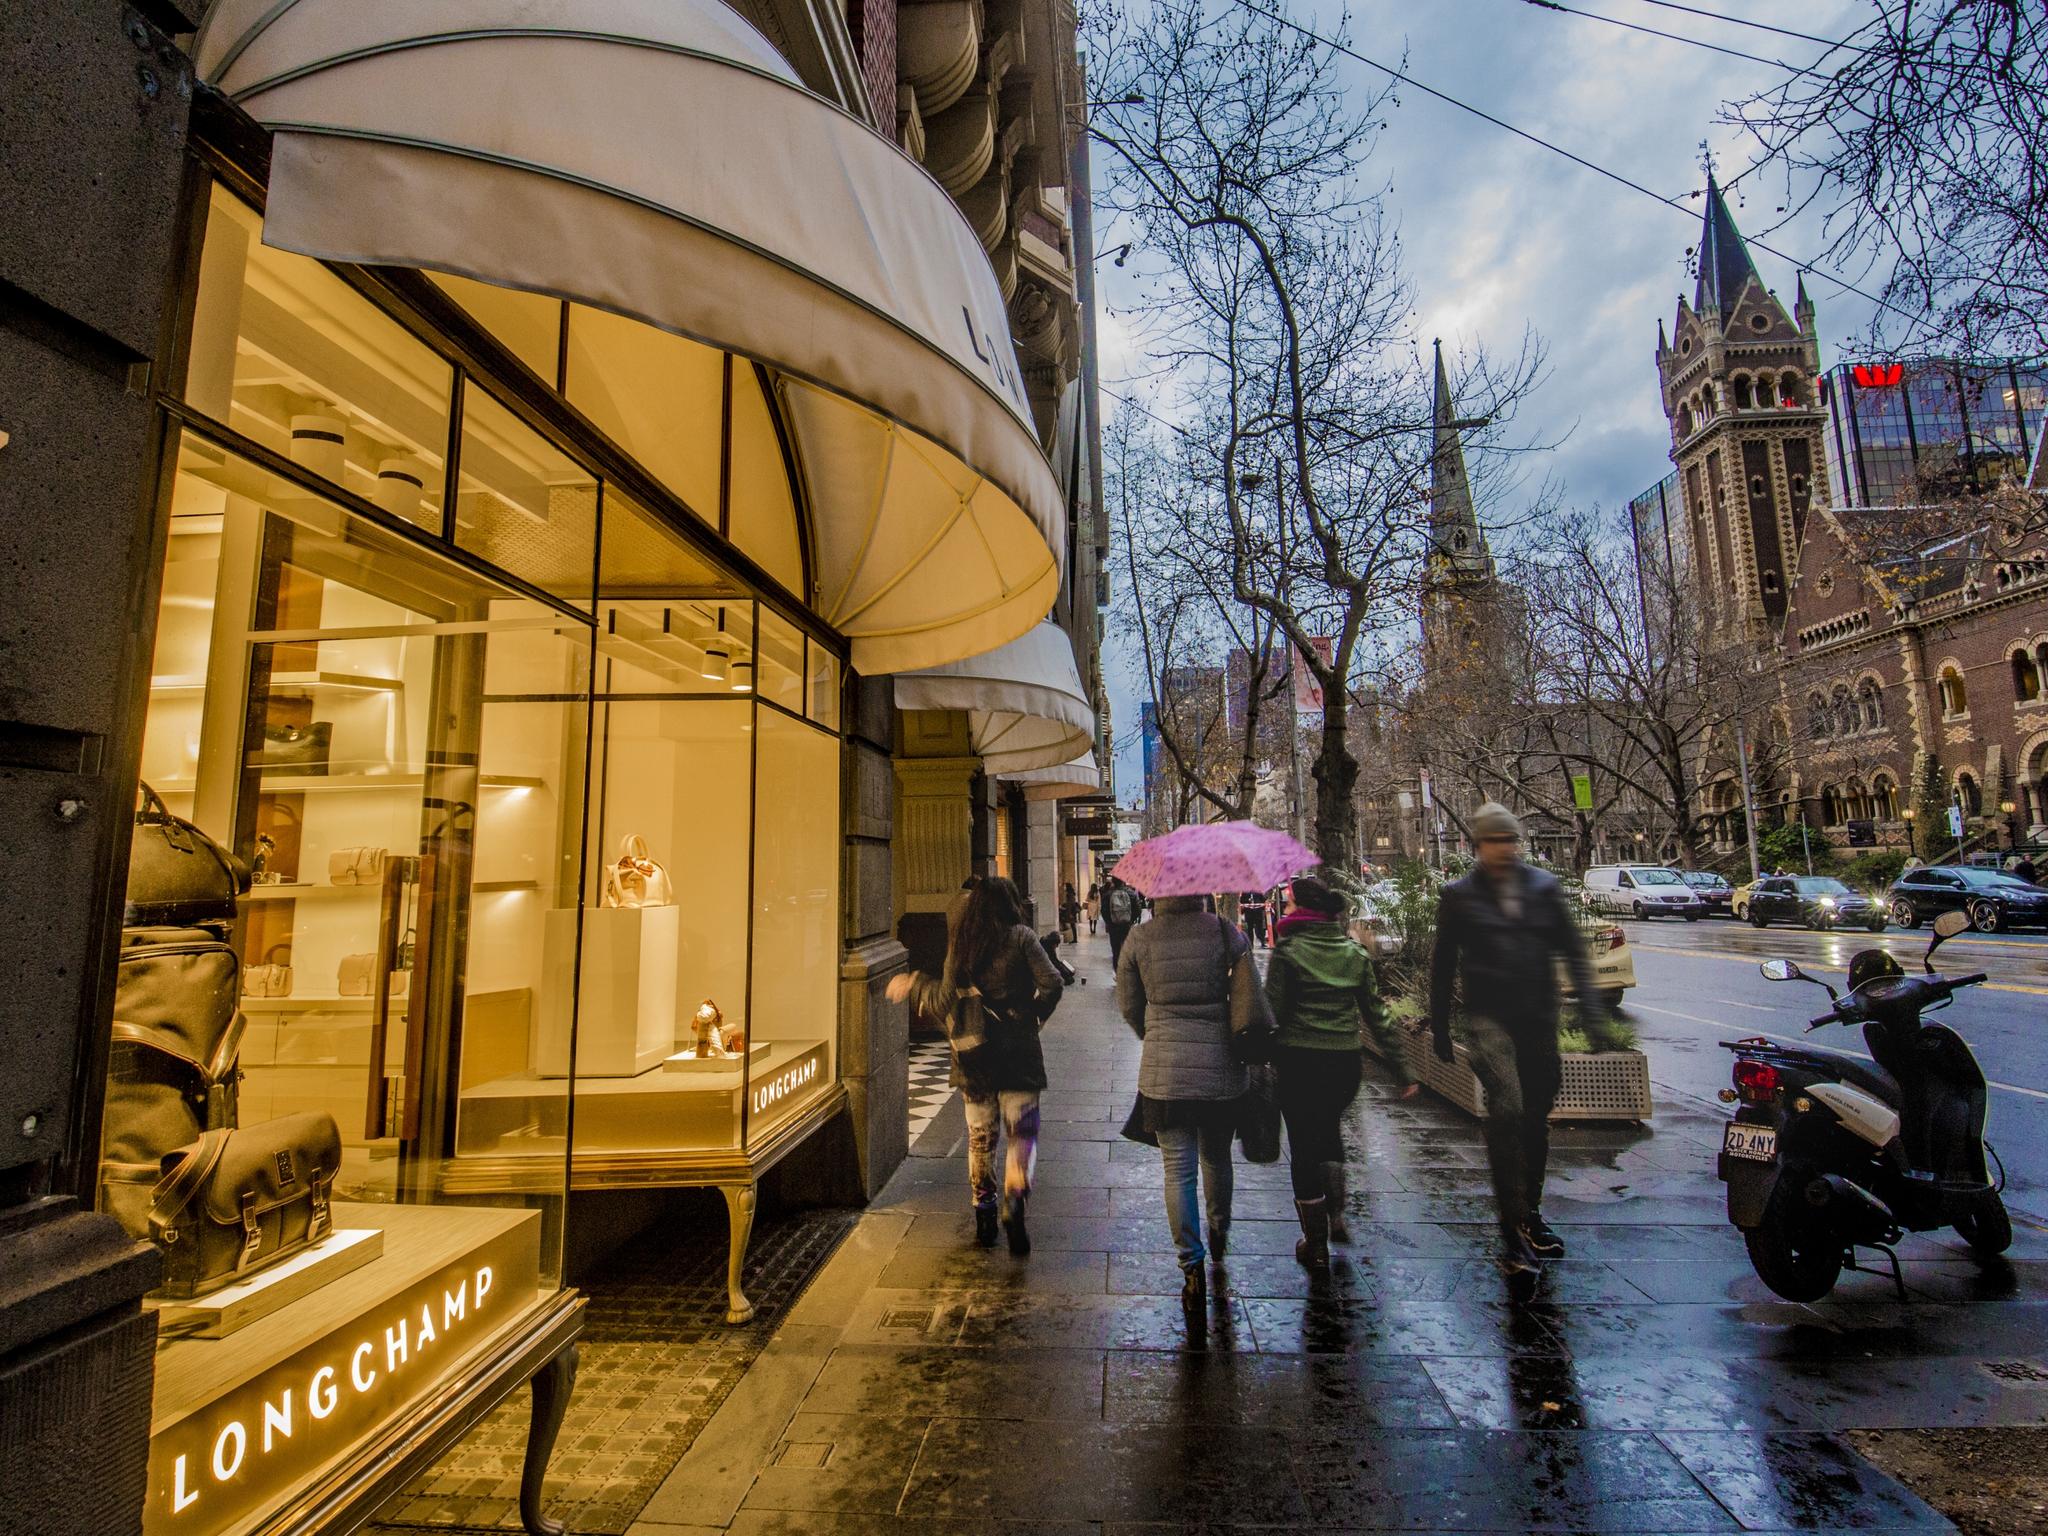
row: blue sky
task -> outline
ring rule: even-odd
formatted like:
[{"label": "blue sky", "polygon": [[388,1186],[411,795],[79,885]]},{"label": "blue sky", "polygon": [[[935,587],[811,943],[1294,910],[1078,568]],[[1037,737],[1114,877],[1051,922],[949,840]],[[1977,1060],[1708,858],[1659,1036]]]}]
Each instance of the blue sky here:
[{"label": "blue sky", "polygon": [[[1700,139],[1710,139],[1724,181],[1748,162],[1734,133],[1712,125],[1719,104],[1782,78],[1782,71],[1511,0],[1362,0],[1351,9],[1349,35],[1358,51],[1397,64],[1405,44],[1409,74],[1664,194],[1684,199],[1688,213],[1677,212],[1418,92],[1404,91],[1373,165],[1390,186],[1418,304],[1417,340],[1443,337],[1447,357],[1474,341],[1511,355],[1529,325],[1547,346],[1549,375],[1515,422],[1518,438],[1562,442],[1527,479],[1548,479],[1575,503],[1616,508],[1669,470],[1653,357],[1658,319],[1670,322],[1680,290],[1691,293],[1683,258],[1699,234]],[[1570,0],[1578,8],[1804,66],[1820,47],[1631,0]],[[1112,636],[1106,661],[1116,727],[1118,799],[1129,803],[1141,789],[1137,728],[1143,678]],[[1687,0],[1719,13],[1837,38],[1869,12],[1863,0],[1813,0],[1797,8],[1755,0]],[[1126,275],[1102,262],[1102,379],[1112,396],[1144,363],[1115,309],[1131,298]],[[1825,364],[1845,336],[1865,324],[1870,306],[1811,277]],[[1730,205],[1746,236],[1774,221],[1783,185],[1761,174],[1742,184]],[[1791,303],[1795,265],[1752,249],[1765,281]],[[1780,250],[1803,255],[1819,246],[1813,230],[1795,226],[1767,237]],[[1340,14],[1337,5],[1298,1],[1293,15],[1327,33]],[[1342,69],[1364,89],[1373,82],[1367,67],[1345,60]],[[1510,504],[1481,514],[1510,522],[1519,509]]]}]

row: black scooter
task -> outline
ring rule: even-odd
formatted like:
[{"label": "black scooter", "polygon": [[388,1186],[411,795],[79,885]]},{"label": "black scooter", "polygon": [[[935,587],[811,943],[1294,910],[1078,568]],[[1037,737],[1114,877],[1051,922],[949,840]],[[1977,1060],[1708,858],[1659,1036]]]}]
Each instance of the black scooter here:
[{"label": "black scooter", "polygon": [[1984,973],[1950,978],[1933,973],[1932,952],[1969,925],[1961,912],[1938,918],[1920,976],[1905,975],[1883,950],[1864,951],[1851,965],[1852,979],[1861,978],[1846,996],[1788,960],[1767,960],[1760,969],[1771,980],[1806,980],[1827,989],[1834,1006],[1808,1027],[1860,1022],[1875,1065],[1845,1054],[1753,1038],[1721,1044],[1735,1053],[1732,1088],[1719,1096],[1739,1106],[1725,1133],[1716,1171],[1727,1186],[1729,1219],[1743,1231],[1752,1264],[1767,1287],[1789,1300],[1808,1303],[1828,1294],[1860,1246],[1885,1252],[1901,1298],[1906,1294],[1893,1246],[1904,1232],[1953,1227],[1980,1256],[2000,1255],[2013,1240],[2010,1220],[2001,1198],[2005,1175],[1990,1176],[1983,1137],[1988,1097],[1985,1076],[1965,1042],[1952,1028],[1921,1022],[1922,1011],[1947,1006],[1956,991],[1985,981]]}]

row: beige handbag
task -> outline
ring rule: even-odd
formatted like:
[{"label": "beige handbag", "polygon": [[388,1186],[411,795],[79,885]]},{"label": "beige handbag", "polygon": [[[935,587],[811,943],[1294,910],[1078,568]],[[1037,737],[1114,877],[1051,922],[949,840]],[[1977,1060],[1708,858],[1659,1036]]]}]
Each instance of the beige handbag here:
[{"label": "beige handbag", "polygon": [[674,900],[672,884],[665,868],[651,857],[645,839],[638,834],[628,834],[622,839],[618,861],[607,866],[602,905],[612,908],[634,908],[672,905]]},{"label": "beige handbag", "polygon": [[387,853],[386,848],[362,846],[339,849],[329,853],[329,883],[336,886],[376,885],[381,881]]},{"label": "beige handbag", "polygon": [[[368,997],[371,992],[376,960],[374,951],[343,956],[339,964],[337,978],[337,994],[342,997]],[[395,999],[407,997],[411,971],[405,969],[391,971],[388,996]]]},{"label": "beige handbag", "polygon": [[[278,943],[267,952],[263,963],[242,967],[242,993],[245,997],[263,999],[287,998],[291,996],[293,984],[293,968],[289,961],[292,946]],[[274,959],[281,951],[286,958],[281,962]]]}]

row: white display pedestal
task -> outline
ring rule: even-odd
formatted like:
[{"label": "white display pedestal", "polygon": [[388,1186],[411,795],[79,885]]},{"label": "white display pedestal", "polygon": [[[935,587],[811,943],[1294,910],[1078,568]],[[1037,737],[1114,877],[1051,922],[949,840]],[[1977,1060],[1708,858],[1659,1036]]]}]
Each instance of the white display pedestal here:
[{"label": "white display pedestal", "polygon": [[[593,908],[582,911],[584,939],[580,1018],[576,1026],[576,1074],[583,1077],[634,1077],[655,1067],[676,1050],[676,998],[680,921],[678,906],[634,908]],[[544,934],[544,974],[548,979],[536,1012],[535,1069],[544,1077],[569,1077],[571,1030],[568,978],[575,975],[576,909],[558,909],[547,912]]]}]

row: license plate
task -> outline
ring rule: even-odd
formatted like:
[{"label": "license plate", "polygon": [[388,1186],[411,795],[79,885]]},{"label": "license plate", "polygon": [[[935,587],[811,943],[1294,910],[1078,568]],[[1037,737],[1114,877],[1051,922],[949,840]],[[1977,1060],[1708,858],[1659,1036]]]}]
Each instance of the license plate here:
[{"label": "license plate", "polygon": [[1764,1162],[1775,1162],[1777,1129],[1773,1127],[1736,1123],[1730,1123],[1725,1127],[1724,1150],[1728,1156],[1751,1161]]}]

